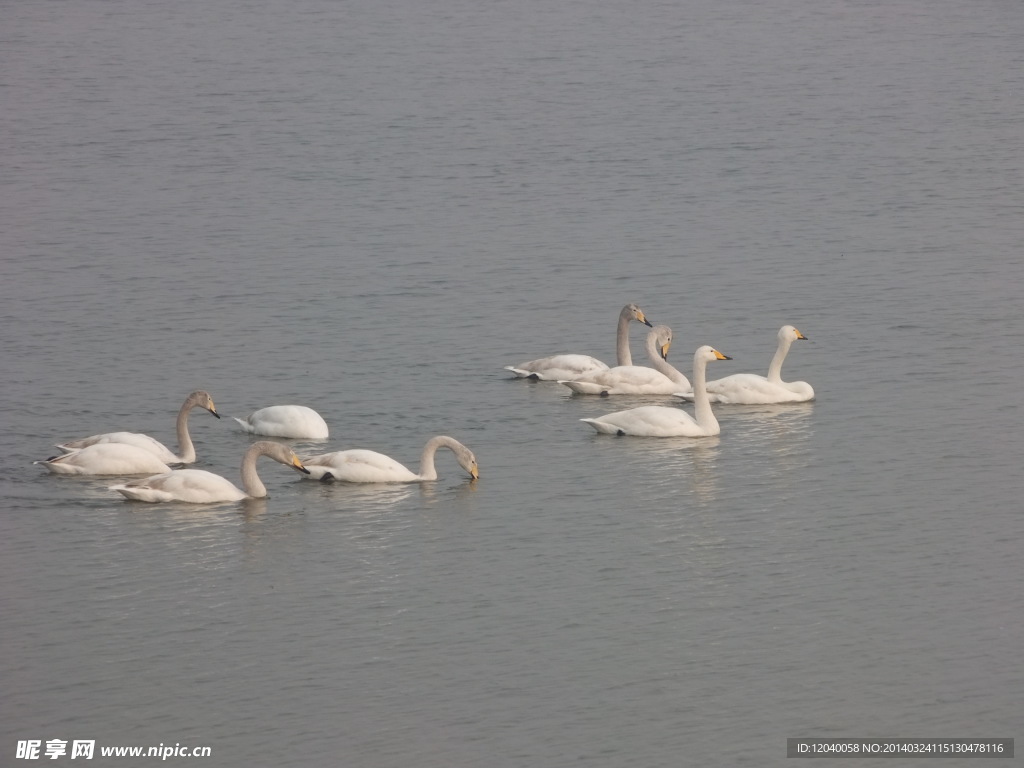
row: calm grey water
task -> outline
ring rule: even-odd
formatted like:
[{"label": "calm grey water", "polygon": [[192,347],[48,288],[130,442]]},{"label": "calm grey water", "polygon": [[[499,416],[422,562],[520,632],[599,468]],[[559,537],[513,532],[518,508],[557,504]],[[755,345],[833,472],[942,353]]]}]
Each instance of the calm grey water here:
[{"label": "calm grey water", "polygon": [[[786,737],[1024,737],[1022,439],[1024,228],[1024,12],[1013,0],[579,2],[90,1],[4,4],[0,52],[0,218],[2,222],[0,500],[0,755],[11,765],[19,740],[95,740],[99,746],[209,745],[214,766],[571,766],[785,765]],[[120,428],[147,432],[171,444],[177,406],[194,388],[208,389],[225,417],[281,402],[311,405],[331,424],[329,448],[372,447],[413,465],[430,435],[452,433],[477,452],[483,476],[474,484],[442,453],[437,483],[370,489],[316,485],[271,462],[261,466],[267,501],[210,507],[132,505],[106,489],[112,480],[52,477],[33,465],[56,440]],[[698,441],[598,437],[579,418],[665,398],[576,398],[557,385],[510,379],[501,366],[564,350],[613,357],[615,315],[630,300],[676,332],[670,359],[688,372],[694,348],[711,343],[734,358],[711,372],[765,371],[779,326],[791,322],[812,339],[793,348],[783,375],[813,383],[818,401],[793,407],[717,408],[722,437]],[[199,411],[190,420],[202,467],[235,479],[249,437]]]}]

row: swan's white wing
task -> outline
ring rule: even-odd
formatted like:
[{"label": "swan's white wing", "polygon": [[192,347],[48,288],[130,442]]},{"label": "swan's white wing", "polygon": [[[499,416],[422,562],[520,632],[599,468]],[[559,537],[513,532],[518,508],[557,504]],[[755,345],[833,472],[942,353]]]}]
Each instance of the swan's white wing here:
[{"label": "swan's white wing", "polygon": [[313,456],[302,459],[303,464],[309,472],[308,477],[312,479],[333,479],[339,481],[361,483],[384,482],[410,482],[418,480],[420,477],[395,460],[381,453],[363,449],[352,449]]},{"label": "swan's white wing", "polygon": [[549,381],[556,381],[564,379],[574,379],[604,370],[609,370],[609,366],[603,362],[591,356],[576,354],[561,354],[522,363],[517,366],[506,366],[505,369],[511,371],[521,378],[532,378]]},{"label": "swan's white wing", "polygon": [[772,382],[761,375],[749,374],[736,374],[709,382],[706,386],[711,401],[727,404],[775,404],[807,401],[813,399],[815,393],[806,382]]},{"label": "swan's white wing", "polygon": [[559,381],[564,385],[577,392],[585,394],[671,394],[679,390],[680,385],[655,369],[641,366],[619,366],[581,379]]},{"label": "swan's white wing", "polygon": [[148,451],[165,463],[174,463],[180,461],[179,457],[163,444],[146,434],[130,432],[114,432],[94,435],[76,440],[62,442],[56,445],[61,450],[67,452],[98,444],[109,443],[121,443],[133,446]]},{"label": "swan's white wing", "polygon": [[709,435],[690,415],[680,409],[662,406],[645,406],[611,413],[592,419],[581,419],[600,433],[652,437],[701,437]]},{"label": "swan's white wing", "polygon": [[151,502],[178,501],[192,503],[207,503],[240,500],[246,498],[246,494],[225,478],[205,470],[191,469],[176,470],[120,485],[111,486],[111,490],[116,490],[129,499]]},{"label": "swan's white wing", "polygon": [[125,475],[158,473],[170,471],[170,467],[150,452],[137,447],[121,443],[99,443],[42,461],[34,462],[43,465],[50,471],[57,474],[92,475]]}]

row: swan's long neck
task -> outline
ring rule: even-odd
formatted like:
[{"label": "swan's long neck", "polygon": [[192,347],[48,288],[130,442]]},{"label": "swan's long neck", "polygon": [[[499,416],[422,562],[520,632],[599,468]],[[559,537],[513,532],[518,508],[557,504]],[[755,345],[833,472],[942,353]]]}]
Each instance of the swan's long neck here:
[{"label": "swan's long neck", "polygon": [[699,426],[712,436],[720,433],[720,427],[713,412],[706,387],[706,370],[707,360],[697,353],[694,358],[693,374],[694,378],[693,387],[695,410],[695,418]]},{"label": "swan's long neck", "polygon": [[188,416],[195,404],[187,400],[180,410],[177,419],[176,428],[179,451],[178,461],[185,463],[192,463],[196,461],[196,452],[188,430]]},{"label": "swan's long neck", "polygon": [[690,383],[686,376],[663,358],[658,348],[656,334],[651,333],[647,336],[646,349],[653,367],[661,373],[680,386],[680,391],[690,390]]},{"label": "swan's long neck", "polygon": [[779,338],[779,343],[776,351],[769,366],[767,379],[774,383],[782,383],[781,373],[782,365],[792,343],[792,339],[785,337]]},{"label": "swan's long neck", "polygon": [[248,496],[254,498],[261,498],[267,496],[267,489],[257,474],[256,465],[257,459],[264,454],[263,448],[257,443],[250,447],[243,457],[241,468],[241,477],[243,489]]},{"label": "swan's long neck", "polygon": [[448,447],[454,451],[457,444],[453,438],[441,435],[430,439],[425,445],[421,455],[419,477],[422,480],[435,480],[438,478],[435,466],[435,455],[439,447]]},{"label": "swan's long neck", "polygon": [[629,342],[629,324],[633,316],[624,310],[620,315],[617,328],[617,364],[620,366],[632,366],[631,352]]}]

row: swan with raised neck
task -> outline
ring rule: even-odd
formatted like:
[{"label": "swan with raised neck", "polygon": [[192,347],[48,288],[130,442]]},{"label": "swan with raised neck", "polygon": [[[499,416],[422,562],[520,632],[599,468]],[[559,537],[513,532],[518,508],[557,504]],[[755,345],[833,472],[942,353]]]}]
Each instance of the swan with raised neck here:
[{"label": "swan with raised neck", "polygon": [[672,394],[681,390],[690,389],[690,383],[684,374],[667,362],[667,354],[672,342],[672,331],[667,325],[657,325],[648,334],[644,345],[652,366],[620,366],[572,380],[559,380],[560,383],[580,394],[614,395],[619,394]]},{"label": "swan with raised neck", "polygon": [[[525,362],[515,366],[505,366],[505,370],[510,370],[518,377],[552,381],[574,378],[593,372],[610,369],[607,364],[600,360],[591,356],[578,354],[561,354]],[[629,324],[634,320],[650,327],[651,325],[643,311],[634,302],[624,306],[619,314],[616,335],[616,352],[617,366],[632,365],[632,360],[629,342]]]},{"label": "swan with raised neck", "polygon": [[66,453],[96,444],[113,443],[120,443],[134,446],[149,451],[166,464],[190,464],[196,461],[196,451],[188,429],[188,420],[191,410],[198,407],[203,408],[219,419],[220,415],[216,410],[212,398],[208,392],[200,390],[189,394],[183,403],[178,413],[176,423],[176,432],[179,450],[176,454],[160,442],[146,434],[124,431],[99,434],[56,444],[58,448]]},{"label": "swan with raised neck", "polygon": [[599,433],[651,437],[704,437],[720,435],[720,426],[713,412],[705,387],[707,362],[732,359],[706,344],[696,350],[694,357],[693,376],[696,395],[694,417],[678,408],[662,406],[644,406],[611,413],[595,418],[585,418],[580,420],[589,424]]}]

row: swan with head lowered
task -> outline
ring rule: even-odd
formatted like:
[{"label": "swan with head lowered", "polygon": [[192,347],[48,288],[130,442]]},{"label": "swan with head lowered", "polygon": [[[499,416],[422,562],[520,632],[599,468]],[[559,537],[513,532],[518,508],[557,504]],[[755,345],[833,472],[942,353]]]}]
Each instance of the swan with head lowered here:
[{"label": "swan with head lowered", "polygon": [[328,426],[322,417],[313,409],[300,405],[278,405],[263,408],[252,413],[245,419],[233,417],[247,433],[259,435],[298,439],[327,439],[329,434]]},{"label": "swan with head lowered", "polygon": [[204,470],[192,469],[177,469],[145,478],[109,487],[131,500],[149,502],[213,503],[265,497],[268,491],[256,472],[256,462],[259,457],[265,456],[303,473],[307,472],[300,460],[290,448],[283,444],[269,441],[260,441],[252,444],[244,455],[241,465],[242,490],[221,476]]},{"label": "swan with head lowered", "polygon": [[720,427],[715,417],[705,387],[707,362],[732,359],[706,344],[695,351],[693,372],[695,399],[695,412],[693,416],[677,408],[662,406],[644,406],[611,413],[595,418],[585,418],[580,420],[589,424],[600,433],[649,437],[704,437],[720,435]]},{"label": "swan with head lowered", "polygon": [[[745,405],[794,403],[810,401],[816,397],[814,391],[809,383],[801,381],[786,382],[781,379],[781,368],[792,343],[797,340],[804,340],[808,338],[792,325],[785,325],[777,332],[778,346],[770,364],[767,377],[749,373],[736,374],[720,379],[708,382],[706,386],[710,401],[723,404],[741,404]],[[686,399],[693,399],[693,391],[682,390],[675,393]]]},{"label": "swan with head lowered", "polygon": [[558,382],[580,394],[614,395],[619,394],[654,395],[672,394],[690,388],[690,382],[680,371],[667,362],[667,354],[672,342],[672,331],[667,325],[654,326],[647,336],[645,347],[653,367],[635,366],[619,366],[569,380],[561,380]]},{"label": "swan with head lowered", "polygon": [[455,455],[457,461],[470,475],[473,480],[479,479],[479,471],[476,458],[470,449],[454,438],[442,435],[431,438],[424,447],[421,456],[419,472],[414,472],[388,456],[371,450],[357,449],[339,451],[306,457],[303,461],[311,479],[357,483],[398,483],[432,481],[438,478],[434,460],[437,450],[442,447],[450,449]]},{"label": "swan with head lowered", "polygon": [[177,418],[176,426],[179,454],[174,453],[162,443],[145,434],[124,431],[98,434],[79,439],[61,442],[56,446],[63,451],[69,452],[96,444],[113,443],[127,444],[149,451],[166,464],[188,464],[196,462],[196,452],[188,430],[188,418],[191,410],[198,407],[204,408],[219,419],[212,397],[206,391],[195,391],[190,393],[180,408]]},{"label": "swan with head lowered", "polygon": [[[608,370],[609,366],[601,360],[587,355],[577,354],[560,354],[522,363],[516,366],[505,366],[506,370],[512,371],[517,377],[551,381],[566,379],[574,379],[587,374],[603,370]],[[629,343],[629,322],[636,321],[651,326],[644,313],[637,305],[632,303],[623,307],[619,315],[616,338],[617,362],[618,366],[631,365],[632,361]]]}]

